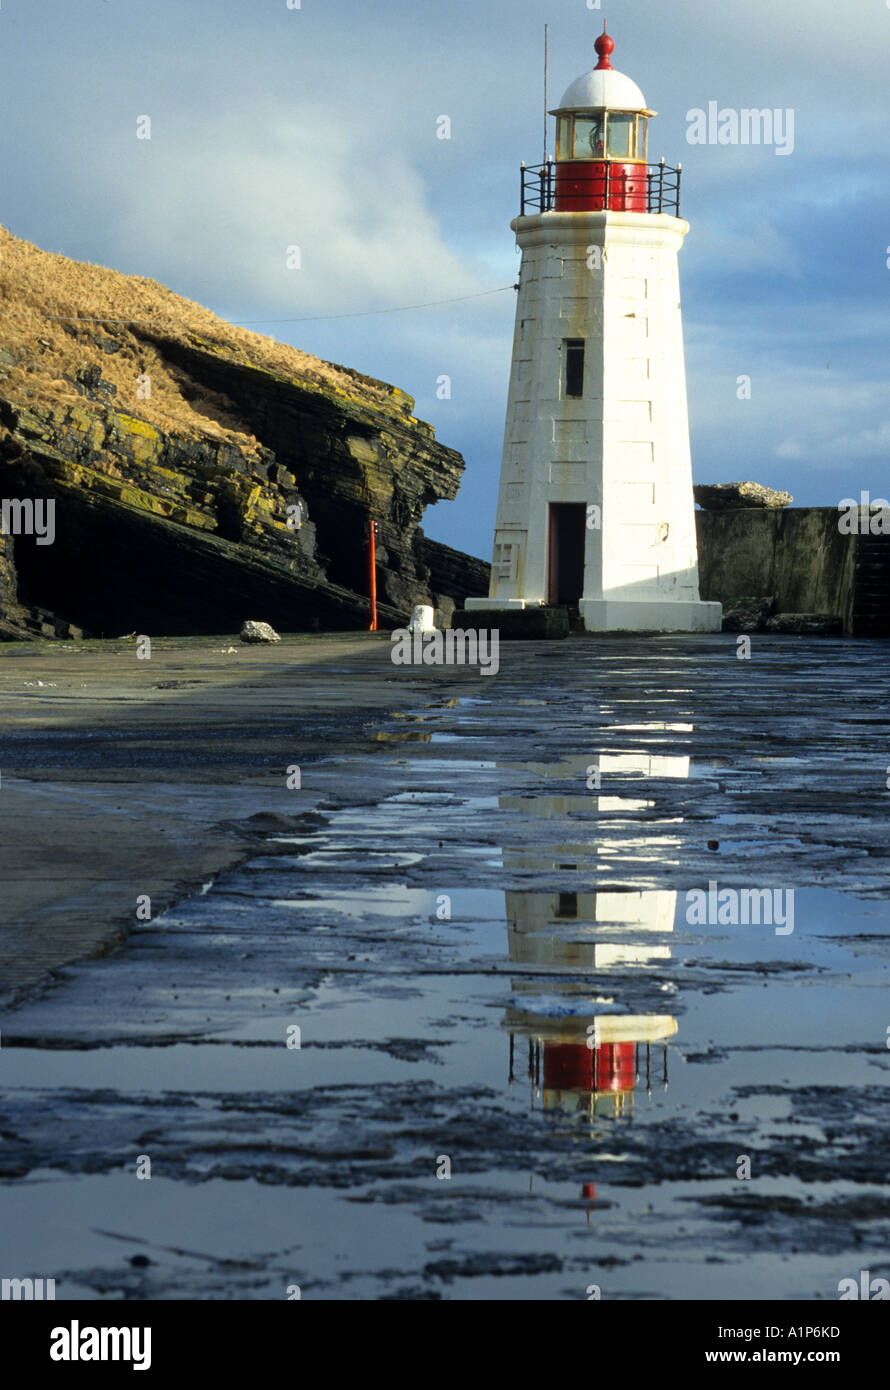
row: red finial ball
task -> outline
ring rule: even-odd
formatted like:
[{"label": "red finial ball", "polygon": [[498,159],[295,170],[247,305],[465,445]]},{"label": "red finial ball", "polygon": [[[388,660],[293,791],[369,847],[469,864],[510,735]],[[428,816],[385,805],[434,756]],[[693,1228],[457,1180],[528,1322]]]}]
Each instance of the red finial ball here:
[{"label": "red finial ball", "polygon": [[595,70],[606,69],[611,69],[610,56],[614,50],[615,46],[614,42],[610,36],[605,32],[605,22],[603,33],[595,42],[594,46],[599,58],[597,65]]}]

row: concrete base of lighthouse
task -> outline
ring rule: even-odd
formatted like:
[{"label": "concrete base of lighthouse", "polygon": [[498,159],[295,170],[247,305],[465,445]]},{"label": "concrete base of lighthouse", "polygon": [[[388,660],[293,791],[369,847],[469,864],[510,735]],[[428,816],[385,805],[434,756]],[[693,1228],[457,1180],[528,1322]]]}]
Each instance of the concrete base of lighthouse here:
[{"label": "concrete base of lighthouse", "polygon": [[[708,633],[722,631],[722,608],[720,603],[701,601],[680,601],[589,599],[581,598],[578,605],[585,630],[589,632]],[[515,599],[467,598],[463,611],[468,614],[485,614],[489,624],[498,612],[511,615],[511,620],[524,611],[528,614],[530,627],[533,615],[540,615],[546,606],[534,601]]]},{"label": "concrete base of lighthouse", "polygon": [[640,601],[580,599],[579,606],[586,632],[616,631],[708,633],[722,631],[722,607],[720,603],[700,601]]},{"label": "concrete base of lighthouse", "polygon": [[466,610],[521,610],[531,606],[539,607],[541,604],[531,604],[526,600],[518,598],[512,599],[495,599],[476,597],[478,598],[466,598],[464,606]]}]

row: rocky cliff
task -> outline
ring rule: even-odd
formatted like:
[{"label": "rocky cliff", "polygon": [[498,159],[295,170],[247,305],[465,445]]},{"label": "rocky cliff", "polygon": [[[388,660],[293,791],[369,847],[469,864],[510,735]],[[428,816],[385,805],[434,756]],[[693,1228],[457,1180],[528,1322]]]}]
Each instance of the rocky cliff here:
[{"label": "rocky cliff", "polygon": [[456,496],[464,464],[459,454],[437,443],[432,428],[412,416],[413,399],[398,389],[228,324],[155,283],[45,253],[0,229],[0,498],[54,505],[52,542],[31,533],[25,508],[12,512],[0,544],[0,636],[88,631],[96,635],[232,632],[247,618],[261,618],[285,630],[364,627],[368,620],[368,521],[377,521],[377,583],[381,624],[397,625],[419,601],[435,603],[478,583],[478,564],[424,538],[418,526],[427,505]]}]

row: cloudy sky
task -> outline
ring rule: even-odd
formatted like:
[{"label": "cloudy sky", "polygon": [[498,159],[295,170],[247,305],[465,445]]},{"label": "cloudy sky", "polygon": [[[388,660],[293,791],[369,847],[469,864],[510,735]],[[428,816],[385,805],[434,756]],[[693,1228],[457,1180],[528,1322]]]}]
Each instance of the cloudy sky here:
[{"label": "cloudy sky", "polygon": [[[512,335],[518,257],[508,222],[518,213],[518,167],[542,159],[542,26],[550,25],[550,103],[596,60],[592,45],[605,17],[616,44],[613,64],[636,80],[659,115],[650,125],[650,158],[684,163],[683,214],[692,225],[680,258],[695,480],[751,479],[789,489],[801,505],[831,505],[866,488],[873,497],[890,493],[890,393],[888,389],[890,0],[753,0],[730,6],[703,0],[483,0],[287,0],[3,0],[0,9],[0,221],[14,234],[69,256],[152,277],[229,318],[409,390],[443,442],[462,451],[468,464],[459,499],[426,512],[427,533],[488,558],[493,525]],[[687,112],[713,101],[721,108],[767,107],[794,111],[794,148],[688,144]],[[478,297],[405,312],[370,312],[461,296]],[[151,117],[151,140],[137,140],[137,118]],[[751,399],[737,399],[737,378],[751,377]],[[301,269],[288,269],[287,247],[300,246]],[[436,382],[451,377],[451,399],[437,399]],[[451,139],[436,138],[443,114],[451,119]]]}]

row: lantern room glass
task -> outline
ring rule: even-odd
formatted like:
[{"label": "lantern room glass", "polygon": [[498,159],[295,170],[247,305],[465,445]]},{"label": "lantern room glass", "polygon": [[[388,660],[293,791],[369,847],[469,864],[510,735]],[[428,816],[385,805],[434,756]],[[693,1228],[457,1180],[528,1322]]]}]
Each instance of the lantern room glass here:
[{"label": "lantern room glass", "polygon": [[648,117],[644,115],[637,115],[636,119],[635,152],[635,157],[639,160],[645,163],[648,159]]},{"label": "lantern room glass", "polygon": [[605,155],[605,122],[603,116],[596,116],[591,118],[576,116],[574,120],[574,138],[573,153],[575,158],[586,159],[603,159]]},{"label": "lantern room glass", "polygon": [[557,121],[557,160],[610,160],[636,162],[647,162],[648,116],[630,112],[598,112],[560,115]]},{"label": "lantern room glass", "polygon": [[635,117],[629,114],[619,113],[610,113],[608,117],[607,132],[608,132],[607,151],[609,157],[618,160],[626,160],[635,154]]}]

